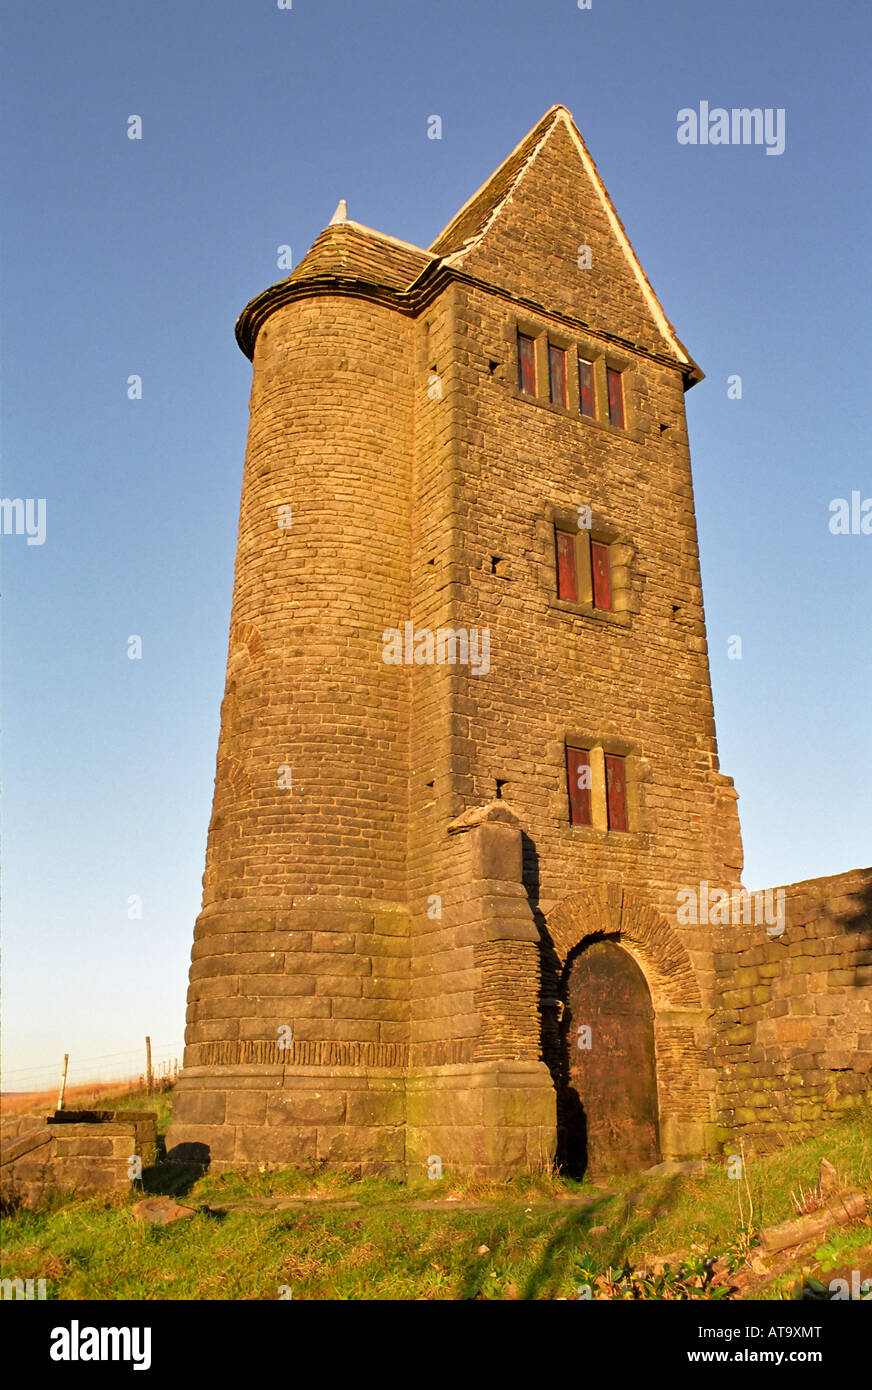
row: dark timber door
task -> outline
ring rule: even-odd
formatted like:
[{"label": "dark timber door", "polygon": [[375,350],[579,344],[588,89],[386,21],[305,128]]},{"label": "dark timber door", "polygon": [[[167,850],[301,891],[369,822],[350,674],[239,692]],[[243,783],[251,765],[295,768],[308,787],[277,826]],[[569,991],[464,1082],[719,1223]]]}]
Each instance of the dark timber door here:
[{"label": "dark timber door", "polygon": [[625,1171],[650,1166],[660,1160],[652,1003],[645,976],[630,955],[613,941],[597,940],[581,951],[571,965],[567,983],[566,1038],[568,1047],[567,1088],[563,1109],[564,1141],[562,1145],[569,1173]]}]

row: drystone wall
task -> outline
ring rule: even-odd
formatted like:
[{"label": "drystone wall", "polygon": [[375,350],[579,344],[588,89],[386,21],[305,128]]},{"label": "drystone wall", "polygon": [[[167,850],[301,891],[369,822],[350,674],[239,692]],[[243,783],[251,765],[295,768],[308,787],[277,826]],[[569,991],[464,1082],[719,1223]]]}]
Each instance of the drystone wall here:
[{"label": "drystone wall", "polygon": [[872,869],[788,885],[773,892],[783,894],[783,917],[767,924],[742,924],[718,929],[718,947],[714,955],[719,1002],[714,1031],[716,1056],[719,1066],[720,1137],[727,1147],[742,1135],[760,1152],[806,1134],[828,1115],[868,1094],[872,1048]]},{"label": "drystone wall", "polygon": [[4,1124],[0,1154],[0,1192],[4,1206],[37,1207],[50,1193],[75,1191],[81,1194],[112,1190],[129,1190],[131,1183],[131,1159],[138,1156],[143,1170],[155,1163],[156,1155],[157,1117],[153,1112],[128,1111],[62,1111],[45,1118],[25,1131],[12,1135]]}]

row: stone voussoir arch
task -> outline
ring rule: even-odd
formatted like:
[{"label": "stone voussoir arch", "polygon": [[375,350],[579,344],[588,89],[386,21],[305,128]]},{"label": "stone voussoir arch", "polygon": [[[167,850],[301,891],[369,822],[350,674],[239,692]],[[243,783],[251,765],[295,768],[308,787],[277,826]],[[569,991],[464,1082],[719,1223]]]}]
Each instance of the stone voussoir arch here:
[{"label": "stone voussoir arch", "polygon": [[609,887],[601,889],[581,890],[560,901],[547,915],[547,928],[556,953],[564,967],[571,952],[585,940],[598,935],[615,940],[629,949],[637,959],[647,979],[655,1007],[698,1011],[701,1006],[700,992],[690,959],[677,934],[639,890]]},{"label": "stone voussoir arch", "polygon": [[574,950],[592,936],[614,941],[631,953],[646,977],[654,1012],[660,1146],[663,1158],[692,1158],[710,1150],[710,1099],[701,1081],[709,1054],[699,1033],[708,1013],[702,1006],[699,987],[688,953],[675,931],[641,891],[613,885],[579,891],[558,902],[546,917],[548,932],[564,973]]}]

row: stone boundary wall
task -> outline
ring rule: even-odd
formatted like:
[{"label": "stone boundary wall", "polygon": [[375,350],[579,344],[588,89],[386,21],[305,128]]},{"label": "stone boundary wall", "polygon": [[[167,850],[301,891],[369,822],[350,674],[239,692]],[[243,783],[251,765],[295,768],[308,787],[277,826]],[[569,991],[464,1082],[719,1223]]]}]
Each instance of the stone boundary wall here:
[{"label": "stone boundary wall", "polygon": [[154,1164],[156,1157],[157,1116],[153,1112],[122,1111],[81,1111],[57,1112],[26,1132],[11,1137],[4,1133],[0,1167],[0,1190],[4,1206],[20,1205],[34,1208],[52,1193],[76,1191],[80,1194],[111,1190],[128,1190],[130,1186],[129,1161],[132,1156],[139,1156],[143,1169]]},{"label": "stone boundary wall", "polygon": [[4,1116],[0,1120],[0,1148],[6,1146],[20,1135],[27,1134],[32,1130],[45,1125],[45,1115],[43,1111],[34,1112]]},{"label": "stone boundary wall", "polygon": [[713,1022],[715,1054],[719,1072],[720,1136],[727,1148],[743,1136],[758,1153],[808,1135],[820,1120],[868,1094],[872,1055],[872,868],[790,885],[773,892],[784,892],[784,931],[764,924],[719,927],[714,957],[719,1001]]}]

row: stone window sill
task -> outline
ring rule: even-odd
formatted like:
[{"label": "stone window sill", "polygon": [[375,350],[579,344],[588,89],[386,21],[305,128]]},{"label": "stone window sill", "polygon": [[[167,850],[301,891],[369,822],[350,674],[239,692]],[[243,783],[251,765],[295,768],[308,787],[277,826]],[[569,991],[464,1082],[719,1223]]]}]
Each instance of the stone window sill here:
[{"label": "stone window sill", "polygon": [[563,599],[552,596],[549,600],[549,609],[567,613],[575,616],[582,617],[626,627],[631,626],[631,615],[629,611],[617,611],[598,608],[591,604]]},{"label": "stone window sill", "polygon": [[607,421],[591,416],[583,415],[578,411],[558,405],[543,397],[531,395],[515,387],[511,389],[511,394],[514,399],[543,409],[551,413],[571,420],[580,424],[604,431],[611,435],[631,440],[637,443],[643,443],[642,432],[616,426]]},{"label": "stone window sill", "polygon": [[563,821],[563,832],[574,840],[596,843],[608,843],[616,846],[620,844],[625,845],[632,850],[648,850],[650,843],[649,833],[637,831],[624,831],[602,829],[592,826],[573,825]]}]

